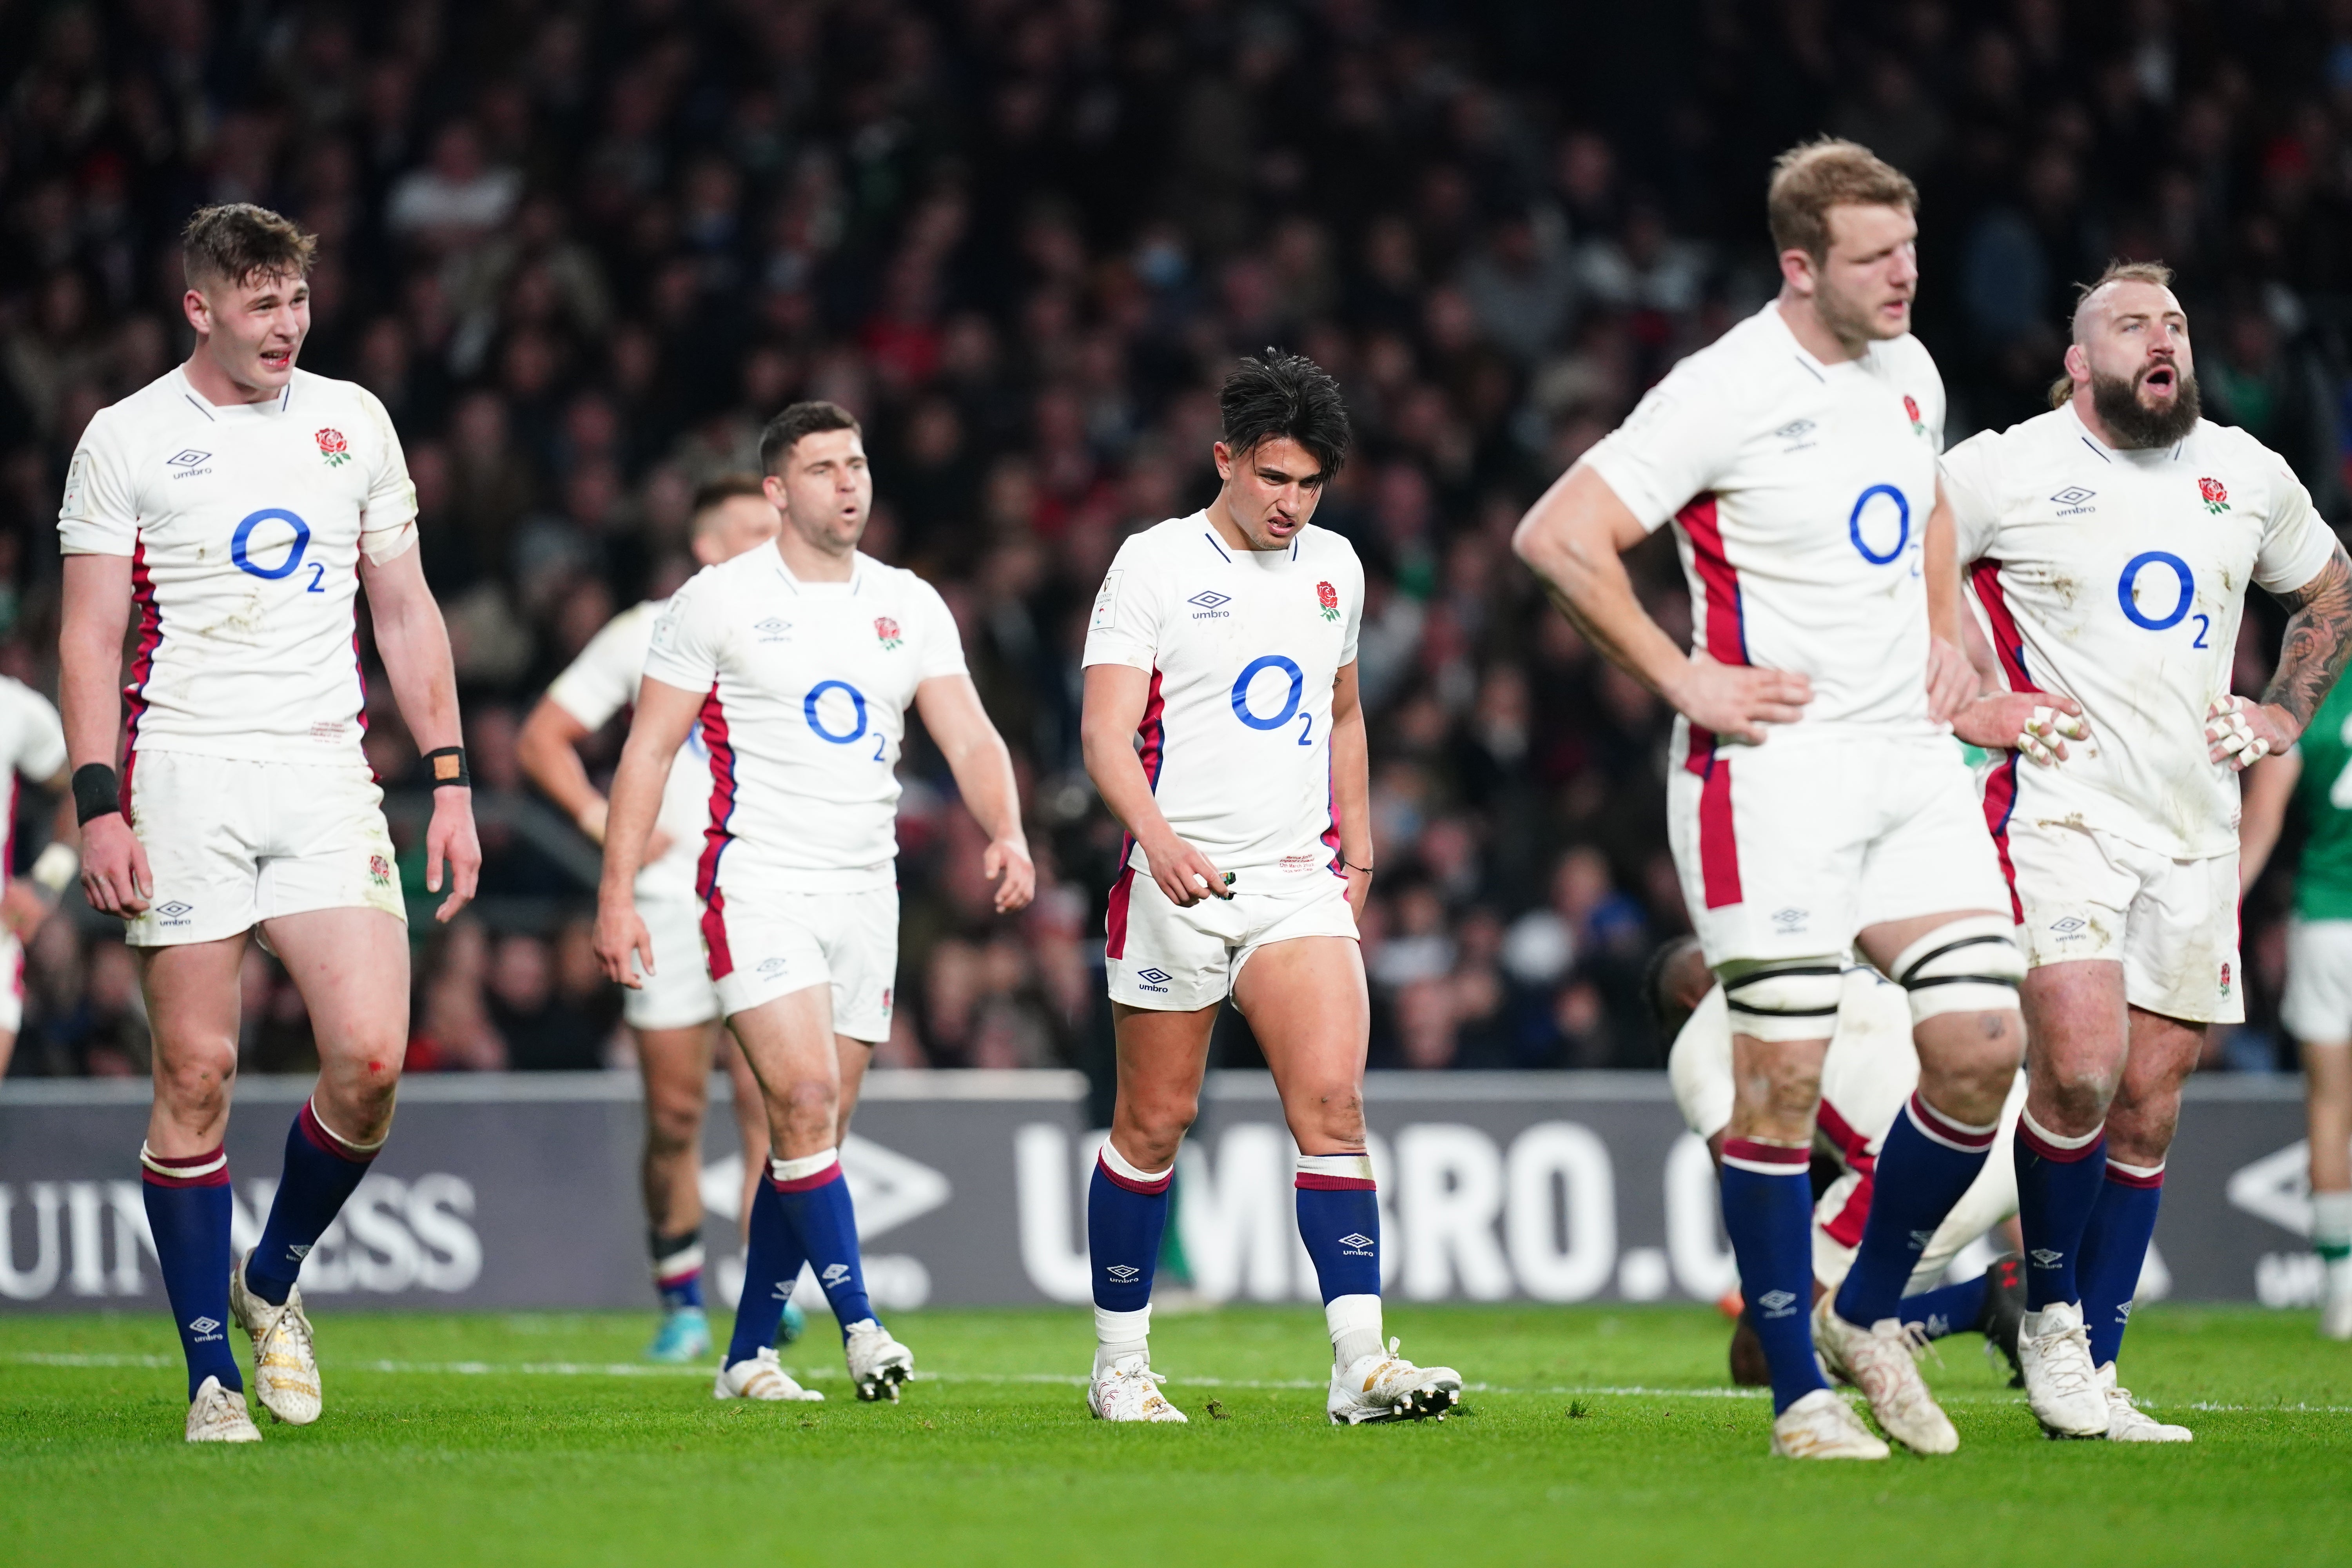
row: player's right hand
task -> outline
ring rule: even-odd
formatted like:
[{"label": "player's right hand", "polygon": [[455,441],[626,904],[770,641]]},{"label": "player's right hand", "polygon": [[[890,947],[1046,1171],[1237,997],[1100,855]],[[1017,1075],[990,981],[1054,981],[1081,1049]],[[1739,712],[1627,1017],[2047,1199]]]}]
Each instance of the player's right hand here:
[{"label": "player's right hand", "polygon": [[592,943],[606,977],[631,989],[643,990],[644,981],[632,959],[641,959],[644,976],[656,973],[649,932],[632,900],[613,903],[600,903]]},{"label": "player's right hand", "polygon": [[1144,845],[1153,879],[1169,900],[1180,908],[1190,908],[1209,896],[1229,899],[1233,896],[1225,877],[1200,850],[1172,835],[1160,846]]},{"label": "player's right hand", "polygon": [[0,896],[0,928],[21,942],[29,942],[54,908],[53,903],[34,882],[25,878],[10,878]]},{"label": "player's right hand", "polygon": [[152,873],[142,846],[121,813],[109,813],[82,825],[81,880],[88,902],[100,912],[127,920],[144,913],[153,894]]},{"label": "player's right hand", "polygon": [[1762,744],[1766,738],[1766,724],[1797,722],[1812,696],[1810,679],[1801,673],[1717,662],[1702,651],[1692,653],[1687,672],[1667,699],[1690,722],[1726,738],[1750,744]]},{"label": "player's right hand", "polygon": [[2068,758],[2067,741],[2088,741],[2090,732],[2075,700],[2060,694],[2031,690],[1988,694],[1963,707],[1951,720],[1955,737],[1989,751],[2016,750],[2042,767],[2053,766]]}]

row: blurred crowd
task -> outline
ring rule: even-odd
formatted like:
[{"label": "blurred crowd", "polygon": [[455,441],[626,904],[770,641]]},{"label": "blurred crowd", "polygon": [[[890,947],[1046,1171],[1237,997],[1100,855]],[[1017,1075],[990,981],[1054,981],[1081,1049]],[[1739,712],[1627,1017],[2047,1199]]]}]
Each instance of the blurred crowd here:
[{"label": "blurred crowd", "polygon": [[[1663,837],[1664,708],[1549,611],[1507,547],[1521,510],[1670,366],[1778,287],[1761,208],[1769,159],[1808,134],[1851,134],[1912,173],[1923,190],[1921,331],[1951,386],[1952,438],[2039,411],[2075,281],[2114,256],[2165,258],[2182,273],[2209,411],[2277,447],[2341,521],[2352,215],[2352,3],[2238,0],[1544,3],[1168,0],[394,0],[372,8],[275,0],[58,0],[0,10],[0,668],[54,690],[58,493],[81,426],[184,353],[175,232],[199,203],[253,199],[290,214],[322,238],[305,368],[364,383],[395,418],[419,493],[424,560],[451,625],[488,857],[478,910],[447,929],[426,921],[413,818],[401,823],[420,956],[413,1066],[454,1068],[616,1066],[628,1049],[586,943],[593,851],[529,797],[512,744],[520,716],[607,616],[684,580],[688,499],[706,478],[755,466],[760,424],[794,397],[830,397],[864,418],[879,497],[866,549],[937,582],[960,621],[981,693],[1016,755],[1042,880],[1036,906],[1010,921],[990,914],[977,834],[936,753],[918,740],[904,763],[899,1066],[1089,1065],[1108,1047],[1098,936],[1119,838],[1079,771],[1076,721],[1084,612],[1120,538],[1213,494],[1214,387],[1235,353],[1274,343],[1307,353],[1340,377],[1361,441],[1316,520],[1348,535],[1369,564],[1362,650],[1381,873],[1365,932],[1378,1068],[1643,1068],[1662,1062],[1639,983],[1652,947],[1685,923]],[[98,921],[54,921],[30,949],[21,1073],[142,1071],[145,1047],[131,964]],[[299,997],[256,952],[243,1026],[250,1068],[299,1068],[310,1049]],[[2278,876],[2248,910],[2256,1025],[2216,1051],[2260,1067],[2280,962]],[[418,785],[414,748],[376,679],[367,749],[395,796]],[[1689,624],[1672,548],[1655,540],[1632,560],[1644,602],[1671,631]],[[2251,616],[2241,676],[2260,681],[2279,621]],[[591,770],[610,772],[618,731],[594,740]],[[1252,1060],[1245,1029],[1226,1031],[1223,1060]]]}]

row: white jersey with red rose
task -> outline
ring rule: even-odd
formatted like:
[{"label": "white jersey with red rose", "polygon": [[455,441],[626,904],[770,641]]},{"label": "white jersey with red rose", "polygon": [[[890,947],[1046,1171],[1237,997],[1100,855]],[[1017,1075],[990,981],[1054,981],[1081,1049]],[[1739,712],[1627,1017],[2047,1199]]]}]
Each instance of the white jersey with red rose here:
[{"label": "white jersey with red rose", "polygon": [[[1150,681],[1139,731],[1142,763],[1160,810],[1176,834],[1247,887],[1249,872],[1338,871],[1339,841],[1332,793],[1329,726],[1337,671],[1356,660],[1364,579],[1360,563],[1344,537],[1309,523],[1282,551],[1234,551],[1223,542],[1202,511],[1146,529],[1122,544],[1096,599],[1083,657],[1084,665],[1119,664],[1147,672]],[[1149,871],[1141,847],[1129,845],[1129,867]]]},{"label": "white jersey with red rose", "polygon": [[72,459],[58,523],[64,553],[130,556],[139,622],[137,649],[129,677],[132,748],[298,763],[361,763],[364,710],[353,615],[361,552],[380,565],[414,545],[416,504],[397,437],[380,401],[360,385],[298,371],[280,396],[262,404],[216,406],[199,395],[177,367],[92,418]]}]

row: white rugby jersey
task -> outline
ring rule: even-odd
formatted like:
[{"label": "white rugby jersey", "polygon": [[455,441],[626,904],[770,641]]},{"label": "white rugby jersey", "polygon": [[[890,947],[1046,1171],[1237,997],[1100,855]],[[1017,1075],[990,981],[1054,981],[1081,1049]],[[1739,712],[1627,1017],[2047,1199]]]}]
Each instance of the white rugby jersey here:
[{"label": "white rugby jersey", "polygon": [[0,676],[0,767],[9,773],[9,798],[5,821],[0,823],[0,874],[9,874],[15,863],[16,815],[14,802],[19,779],[46,784],[65,772],[68,753],[59,714],[48,700],[13,678]]},{"label": "white rugby jersey", "polygon": [[847,891],[895,886],[897,775],[906,711],[922,680],[967,673],[956,624],[938,592],[913,574],[857,553],[847,583],[801,582],[771,543],[703,570],[667,602],[652,627],[645,674],[667,685],[707,694],[699,728],[709,754],[697,891],[708,901],[717,893]]},{"label": "white rugby jersey", "polygon": [[2175,858],[2209,858],[2236,849],[2240,791],[2235,774],[2209,760],[2203,724],[2209,702],[2230,692],[2233,655],[2248,582],[2279,592],[2299,588],[2320,574],[2336,539],[2281,458],[2239,429],[2202,421],[2176,447],[2118,451],[2093,437],[2070,405],[1958,445],[1945,459],[1945,489],[1955,513],[1958,549],[2011,686],[2064,693],[2081,704],[2093,738],[2054,768],[2021,768],[2008,757],[1988,779],[1988,817],[1998,834],[2019,808],[2041,817],[2079,814],[2084,823]]},{"label": "white rugby jersey", "polygon": [[[1864,725],[1879,733],[1936,733],[1925,690],[1928,630],[1921,566],[1925,529],[1933,506],[1946,395],[1932,358],[1914,336],[1873,343],[1858,361],[1824,364],[1800,344],[1772,303],[1682,362],[1585,458],[1647,529],[1673,521],[1691,596],[1695,646],[1718,661],[1802,672],[1814,692],[1801,721],[1775,731],[1811,736]],[[1715,737],[1676,719],[1676,759],[1704,773]]]},{"label": "white rugby jersey", "polygon": [[[1362,601],[1363,570],[1350,545],[1337,533],[1308,523],[1283,551],[1232,551],[1218,538],[1204,511],[1160,523],[1131,537],[1120,548],[1096,599],[1082,663],[1123,664],[1150,673],[1149,696],[1139,728],[1142,763],[1159,805],[1173,830],[1246,889],[1251,872],[1338,871],[1339,838],[1332,789],[1329,734],[1333,687],[1338,670],[1356,659]],[[1149,870],[1141,847],[1130,844],[1128,864]]]},{"label": "white rugby jersey", "polygon": [[[547,697],[588,730],[600,730],[615,713],[635,702],[654,625],[667,601],[646,601],[618,614],[601,629],[548,689]],[[710,792],[707,749],[698,720],[675,761],[659,807],[656,826],[671,840],[662,856],[643,865],[635,887],[638,897],[685,900],[692,896]]]},{"label": "white rugby jersey", "polygon": [[261,760],[343,763],[362,761],[363,702],[353,616],[361,550],[380,565],[415,544],[415,499],[396,435],[380,401],[360,385],[297,371],[282,395],[264,404],[216,406],[204,400],[179,367],[93,416],[72,459],[58,523],[64,553],[131,556],[138,618],[137,648],[129,678],[131,747]]}]

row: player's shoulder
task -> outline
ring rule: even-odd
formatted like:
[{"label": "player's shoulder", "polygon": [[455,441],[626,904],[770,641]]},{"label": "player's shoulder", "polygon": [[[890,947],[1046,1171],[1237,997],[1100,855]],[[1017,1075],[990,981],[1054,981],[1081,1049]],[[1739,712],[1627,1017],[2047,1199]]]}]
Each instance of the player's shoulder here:
[{"label": "player's shoulder", "polygon": [[1131,533],[1120,544],[1116,555],[1118,564],[1131,566],[1140,563],[1172,560],[1192,551],[1206,553],[1214,543],[1213,532],[1203,510],[1184,516],[1171,518]]},{"label": "player's shoulder", "polygon": [[134,445],[176,420],[183,414],[195,415],[200,412],[188,401],[185,385],[177,365],[150,383],[96,411],[86,425],[80,444],[86,447]]},{"label": "player's shoulder", "polygon": [[900,601],[934,599],[939,597],[937,588],[912,569],[886,563],[860,552],[856,553],[854,570],[862,591],[881,598]]},{"label": "player's shoulder", "polygon": [[0,675],[0,711],[13,719],[21,715],[46,716],[52,724],[59,722],[57,707],[46,696],[15,677]]},{"label": "player's shoulder", "polygon": [[1906,332],[1899,336],[1873,342],[1867,351],[1885,374],[1896,378],[1924,378],[1940,390],[1940,373],[1931,352],[1916,333]]},{"label": "player's shoulder", "polygon": [[[2243,464],[2262,474],[2291,475],[2292,469],[2284,458],[2242,426],[2216,423],[2201,417],[2180,452],[2181,458],[2193,462]],[[2257,476],[2250,472],[2248,479]]]},{"label": "player's shoulder", "polygon": [[1350,540],[1333,530],[1309,522],[1297,534],[1297,558],[1301,564],[1323,570],[1343,571],[1360,575],[1360,562]]}]

